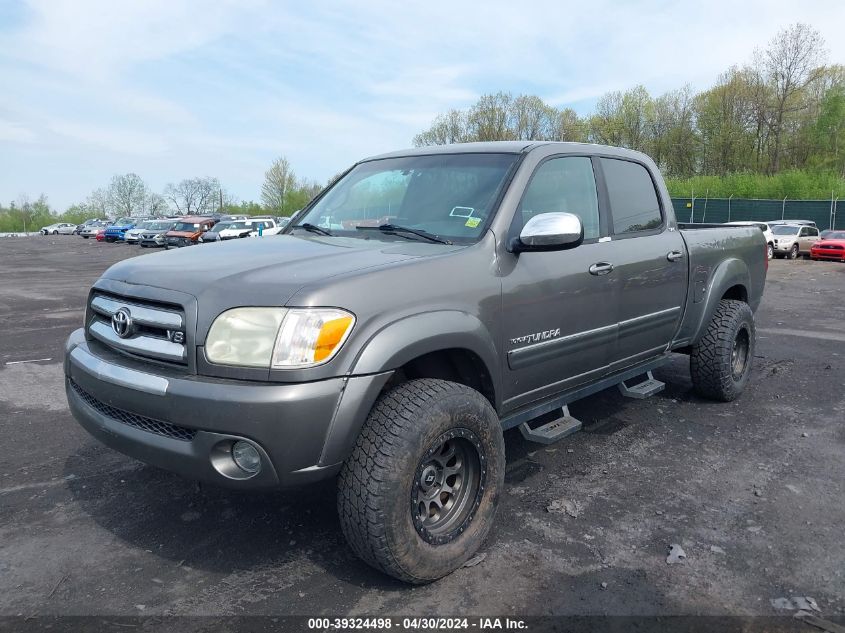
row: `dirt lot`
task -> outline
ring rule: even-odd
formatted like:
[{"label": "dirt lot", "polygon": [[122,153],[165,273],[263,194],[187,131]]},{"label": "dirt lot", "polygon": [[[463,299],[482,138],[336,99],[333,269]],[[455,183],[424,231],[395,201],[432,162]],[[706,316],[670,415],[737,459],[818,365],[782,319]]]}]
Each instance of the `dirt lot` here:
[{"label": "dirt lot", "polygon": [[[101,446],[75,423],[66,406],[61,365],[62,343],[81,324],[87,288],[111,262],[145,253],[138,248],[61,236],[0,239],[0,433],[0,615],[79,614],[302,614],[306,615],[513,614],[715,614],[776,615],[772,599],[811,596],[826,618],[845,615],[845,384],[845,264],[773,261],[758,324],[758,350],[751,382],[743,398],[732,404],[708,403],[692,395],[686,356],[679,356],[656,376],[669,383],[664,393],[645,401],[624,399],[613,389],[575,404],[571,411],[587,423],[586,431],[548,448],[525,442],[517,432],[507,433],[508,470],[506,492],[482,562],[426,587],[408,588],[369,569],[346,550],[336,517],[332,484],[289,492],[245,494],[204,487],[139,463]],[[688,557],[675,566],[666,563],[669,544],[680,544]],[[566,500],[571,513],[549,513],[546,508],[554,501]]]}]

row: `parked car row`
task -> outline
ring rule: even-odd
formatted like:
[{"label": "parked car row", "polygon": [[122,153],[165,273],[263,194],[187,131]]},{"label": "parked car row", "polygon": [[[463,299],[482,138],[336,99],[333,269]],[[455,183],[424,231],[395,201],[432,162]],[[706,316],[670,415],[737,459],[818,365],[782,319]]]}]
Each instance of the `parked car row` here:
[{"label": "parked car row", "polygon": [[278,234],[291,219],[286,217],[260,216],[248,217],[243,215],[205,216],[183,216],[164,218],[137,218],[123,217],[111,222],[103,220],[90,220],[79,226],[65,223],[43,227],[41,231],[43,235],[71,234],[76,233],[87,239],[94,236],[97,241],[137,244],[144,248],[153,247],[175,248],[198,244],[240,238]]},{"label": "parked car row", "polygon": [[763,231],[768,247],[769,258],[781,258],[796,259],[800,257],[816,260],[824,260],[845,261],[845,230],[819,230],[814,221],[805,220],[778,220],[769,222],[745,221],[737,221],[727,223],[733,225],[757,226]]}]

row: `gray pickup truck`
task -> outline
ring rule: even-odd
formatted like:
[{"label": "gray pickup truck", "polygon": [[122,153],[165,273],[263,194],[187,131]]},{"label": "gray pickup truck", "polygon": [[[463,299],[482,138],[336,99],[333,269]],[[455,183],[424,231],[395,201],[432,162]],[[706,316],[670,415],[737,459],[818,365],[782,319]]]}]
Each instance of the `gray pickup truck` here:
[{"label": "gray pickup truck", "polygon": [[90,291],[84,325],[66,341],[66,393],[73,416],[96,438],[129,456],[192,478],[243,489],[296,485],[337,476],[340,523],[351,548],[370,565],[407,582],[425,583],[450,573],[475,553],[490,530],[503,485],[505,466],[503,431],[518,427],[528,440],[553,442],[581,428],[566,405],[597,391],[618,385],[627,396],[648,397],[663,387],[650,373],[676,353],[689,354],[694,389],[705,397],[729,402],[740,394],[748,379],[755,343],[754,313],[764,291],[768,245],[755,227],[684,227],[677,224],[663,179],[647,155],[617,148],[572,143],[500,142],[415,149],[374,157],[357,163],[299,213],[281,235],[261,240],[240,240],[134,258],[111,266]]}]

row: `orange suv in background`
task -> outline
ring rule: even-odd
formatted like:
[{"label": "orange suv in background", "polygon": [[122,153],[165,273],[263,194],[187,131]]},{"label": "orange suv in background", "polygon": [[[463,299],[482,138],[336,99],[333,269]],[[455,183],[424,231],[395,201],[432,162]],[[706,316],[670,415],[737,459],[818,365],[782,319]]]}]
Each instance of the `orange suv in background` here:
[{"label": "orange suv in background", "polygon": [[216,219],[210,217],[198,216],[186,216],[178,220],[171,230],[165,234],[165,249],[194,245],[197,244],[201,235],[207,231],[217,223]]}]

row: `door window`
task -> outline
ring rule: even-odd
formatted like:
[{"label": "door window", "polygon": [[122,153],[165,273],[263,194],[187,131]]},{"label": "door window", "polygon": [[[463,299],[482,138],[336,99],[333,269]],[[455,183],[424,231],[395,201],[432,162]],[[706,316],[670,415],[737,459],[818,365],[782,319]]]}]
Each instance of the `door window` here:
[{"label": "door window", "polygon": [[801,229],[799,237],[806,237],[810,235],[810,229],[805,227]]},{"label": "door window", "polygon": [[600,227],[596,185],[591,160],[587,157],[563,157],[551,159],[543,163],[535,172],[525,192],[520,207],[523,226],[532,217],[541,213],[564,212],[576,215],[580,218],[584,228],[584,239],[594,239],[599,237]]},{"label": "door window", "polygon": [[613,234],[622,234],[659,229],[663,223],[660,206],[654,184],[648,170],[640,164],[625,160],[601,158],[602,166],[607,184],[613,220]]}]

